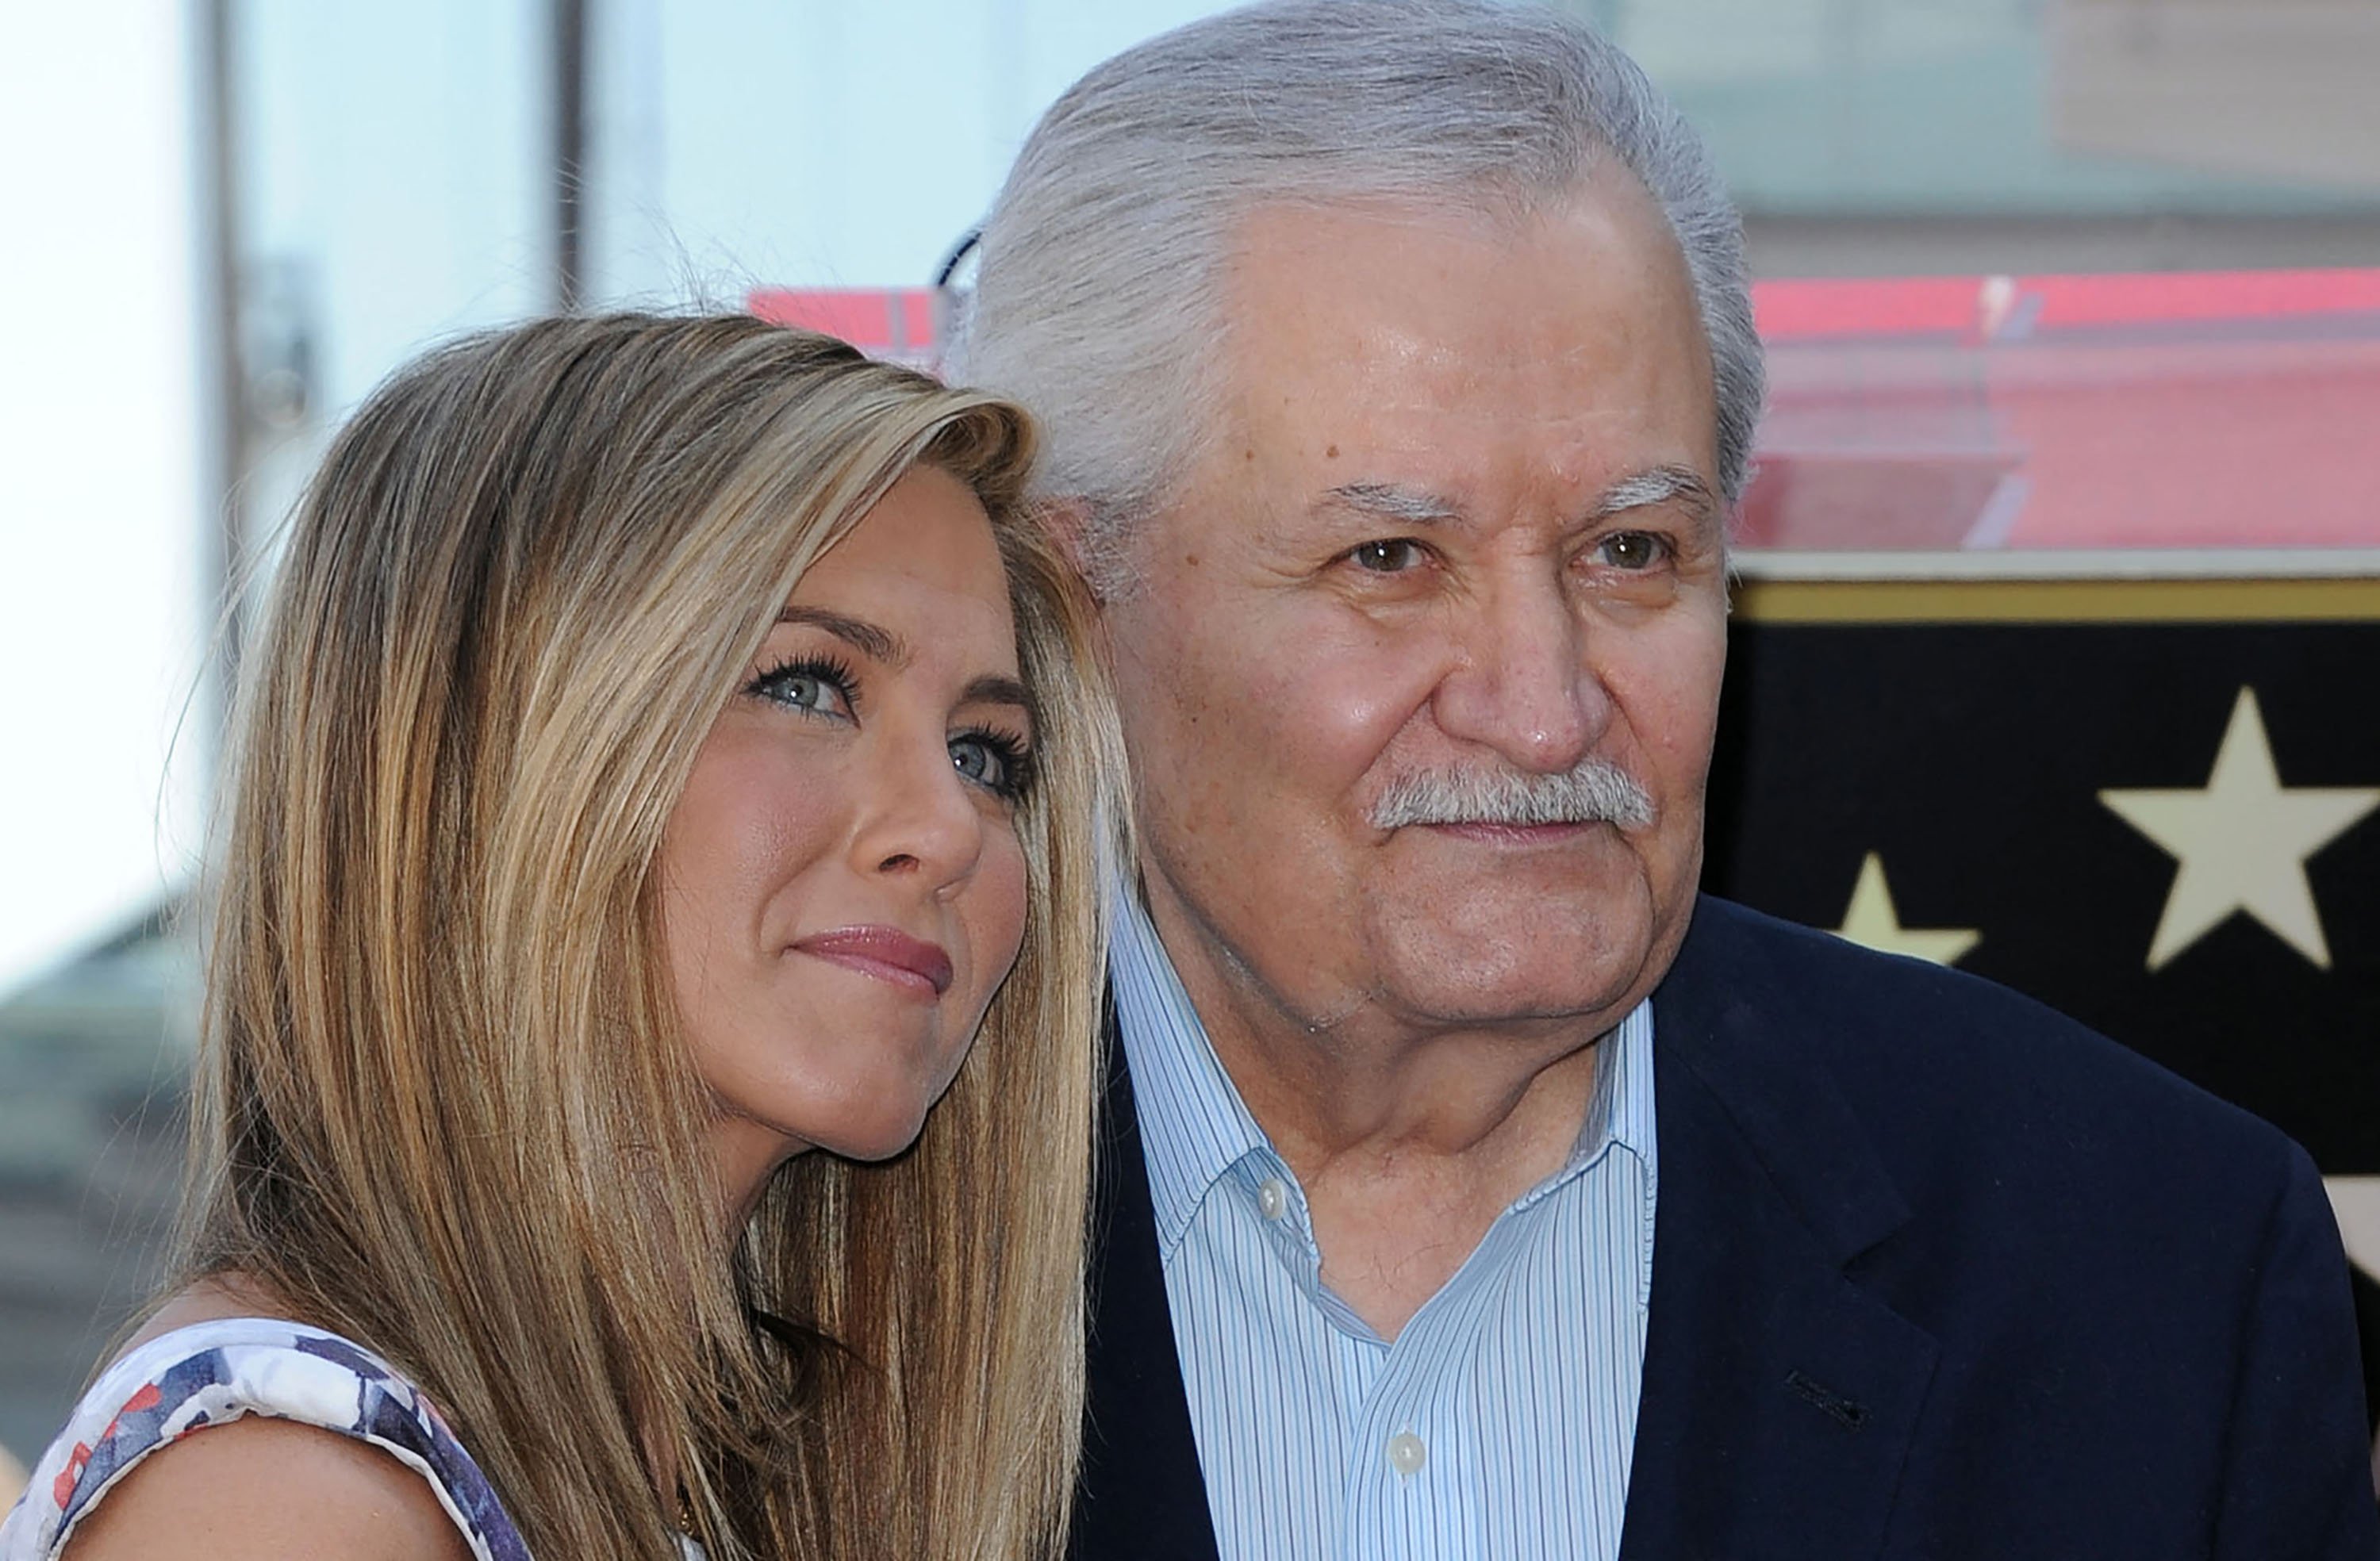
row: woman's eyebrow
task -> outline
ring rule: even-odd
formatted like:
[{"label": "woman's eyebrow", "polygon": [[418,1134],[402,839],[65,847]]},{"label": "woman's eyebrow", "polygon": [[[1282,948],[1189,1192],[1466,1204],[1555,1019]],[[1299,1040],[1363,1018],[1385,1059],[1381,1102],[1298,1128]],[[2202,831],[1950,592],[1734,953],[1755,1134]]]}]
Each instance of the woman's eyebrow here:
[{"label": "woman's eyebrow", "polygon": [[986,674],[973,680],[962,690],[958,703],[962,706],[977,704],[1014,705],[1030,719],[1034,704],[1026,686],[1017,679],[1001,674]]},{"label": "woman's eyebrow", "polygon": [[778,623],[813,625],[846,642],[871,659],[899,669],[905,668],[913,658],[911,648],[900,635],[872,623],[828,610],[790,604],[780,611]]}]

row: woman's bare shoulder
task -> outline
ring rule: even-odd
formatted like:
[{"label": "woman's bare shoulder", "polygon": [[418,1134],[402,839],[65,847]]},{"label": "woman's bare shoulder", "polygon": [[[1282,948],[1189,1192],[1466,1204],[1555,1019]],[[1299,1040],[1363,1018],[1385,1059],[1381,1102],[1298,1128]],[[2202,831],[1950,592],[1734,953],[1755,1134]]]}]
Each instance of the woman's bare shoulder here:
[{"label": "woman's bare shoulder", "polygon": [[[471,1552],[425,1480],[388,1453],[334,1430],[255,1414],[186,1434],[142,1456],[80,1522],[64,1555],[70,1561],[97,1561],[168,1554],[190,1559],[315,1556],[354,1561],[422,1557],[468,1561]],[[249,1276],[232,1271],[195,1280],[167,1298],[123,1347],[122,1354],[179,1329],[204,1323],[251,1316],[300,1321],[284,1296]]]},{"label": "woman's bare shoulder", "polygon": [[252,1416],[184,1435],[141,1458],[84,1519],[64,1554],[66,1561],[128,1561],[169,1554],[189,1561],[316,1557],[343,1561],[398,1561],[402,1558],[469,1561],[470,1550],[426,1481],[387,1453],[330,1430]]},{"label": "woman's bare shoulder", "polygon": [[271,1287],[251,1277],[235,1270],[198,1278],[169,1296],[127,1341],[119,1353],[127,1353],[167,1333],[200,1323],[255,1316],[299,1321],[287,1301]]}]

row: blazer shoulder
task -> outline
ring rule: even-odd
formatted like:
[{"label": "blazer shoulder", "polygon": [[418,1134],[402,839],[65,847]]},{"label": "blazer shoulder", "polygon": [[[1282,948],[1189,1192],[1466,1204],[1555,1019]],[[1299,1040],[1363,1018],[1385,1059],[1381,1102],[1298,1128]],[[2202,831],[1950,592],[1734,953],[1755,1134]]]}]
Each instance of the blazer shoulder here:
[{"label": "blazer shoulder", "polygon": [[2179,1174],[2219,1191],[2226,1204],[2245,1198],[2268,1210],[2303,1154],[2276,1128],[2037,1000],[1975,975],[1870,950],[1716,899],[1705,898],[1674,974],[1715,989],[1716,1002],[1689,1003],[1688,1009],[1750,1010],[1750,1026],[1791,1066],[1819,1068],[1896,1165],[1915,1173],[1987,1160],[2010,1181],[2116,1176],[2118,1182]]}]

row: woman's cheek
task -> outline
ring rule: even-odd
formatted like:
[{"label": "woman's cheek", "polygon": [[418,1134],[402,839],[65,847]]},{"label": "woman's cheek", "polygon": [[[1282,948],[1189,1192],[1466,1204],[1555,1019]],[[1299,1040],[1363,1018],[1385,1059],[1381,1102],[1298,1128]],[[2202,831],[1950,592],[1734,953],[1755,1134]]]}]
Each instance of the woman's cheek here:
[{"label": "woman's cheek", "polygon": [[1012,829],[1003,831],[990,842],[974,887],[980,893],[979,926],[972,930],[983,975],[979,1004],[988,1004],[990,995],[1012,968],[1021,950],[1027,912],[1028,876],[1023,845]]}]

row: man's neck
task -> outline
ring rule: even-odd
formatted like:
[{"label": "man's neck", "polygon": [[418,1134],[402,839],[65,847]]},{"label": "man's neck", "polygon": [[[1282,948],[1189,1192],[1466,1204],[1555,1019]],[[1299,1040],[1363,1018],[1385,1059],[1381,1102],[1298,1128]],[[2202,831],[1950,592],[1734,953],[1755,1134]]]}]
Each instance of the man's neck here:
[{"label": "man's neck", "polygon": [[1329,1286],[1383,1338],[1390,1338],[1455,1274],[1507,1206],[1563,1167],[1577,1143],[1594,1087],[1597,1040],[1621,1016],[1532,1020],[1500,1027],[1416,1024],[1365,1000],[1317,1017],[1300,1014],[1161,892],[1151,896],[1150,917],[1220,1063],[1257,1124],[1300,1180]]}]

